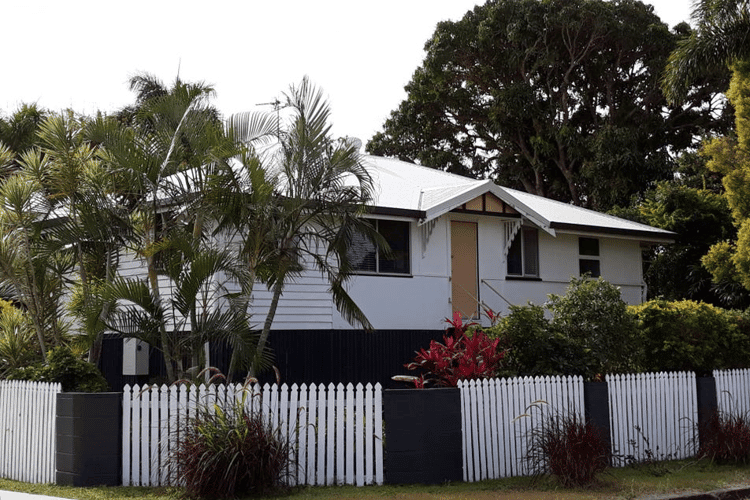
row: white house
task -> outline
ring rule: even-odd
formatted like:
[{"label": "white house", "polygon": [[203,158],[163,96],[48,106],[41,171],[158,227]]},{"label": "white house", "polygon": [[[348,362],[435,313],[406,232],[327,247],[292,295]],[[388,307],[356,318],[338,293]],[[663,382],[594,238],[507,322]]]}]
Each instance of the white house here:
[{"label": "white house", "polygon": [[[642,248],[674,241],[674,233],[495,185],[492,181],[475,180],[388,158],[364,156],[376,191],[368,215],[393,250],[389,260],[366,238],[354,242],[350,255],[359,271],[349,286],[349,293],[374,326],[375,332],[365,332],[347,323],[337,311],[324,278],[312,269],[287,284],[274,319],[270,343],[284,382],[388,382],[392,374],[403,373],[403,365],[413,358],[414,351],[441,337],[448,319],[457,311],[464,317],[488,323],[482,312],[485,307],[504,314],[510,305],[543,304],[550,293],[563,294],[572,277],[587,272],[618,285],[625,301],[634,305],[645,300],[645,286],[642,273]],[[261,324],[271,302],[271,291],[256,285],[252,302],[253,314]],[[212,346],[211,364],[225,367],[229,353],[220,346]],[[146,271],[143,263],[131,259],[120,271],[132,276]],[[133,345],[123,353],[132,368],[137,357]],[[145,376],[147,371],[126,368],[123,374]]]},{"label": "white house", "polygon": [[[377,330],[438,330],[443,328],[445,318],[458,311],[466,318],[480,319],[484,306],[502,314],[510,304],[544,303],[549,293],[562,294],[573,277],[588,271],[620,287],[625,302],[636,305],[645,299],[645,286],[642,273],[642,250],[644,246],[673,242],[675,233],[499,186],[491,181],[480,181],[388,158],[365,156],[375,186],[375,196],[369,214],[380,233],[388,240],[395,258],[389,261],[367,240],[358,241],[352,250],[352,257],[360,272],[350,285],[350,293]],[[287,286],[274,321],[274,330],[344,330],[353,328],[337,312],[326,292],[327,284],[313,271]],[[270,300],[270,293],[256,292],[255,306],[260,316]]]}]

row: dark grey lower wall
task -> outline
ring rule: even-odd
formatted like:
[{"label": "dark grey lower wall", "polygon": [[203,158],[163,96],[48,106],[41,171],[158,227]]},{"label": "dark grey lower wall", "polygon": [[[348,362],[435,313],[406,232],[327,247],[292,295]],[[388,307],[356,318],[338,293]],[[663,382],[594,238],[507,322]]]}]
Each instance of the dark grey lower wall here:
[{"label": "dark grey lower wall", "polygon": [[[417,350],[428,347],[431,340],[442,340],[444,330],[382,330],[369,333],[361,330],[277,330],[271,332],[269,341],[274,364],[279,370],[282,383],[374,383],[379,382],[385,387],[399,388],[404,385],[392,381],[391,376],[401,374],[411,374],[403,365],[412,361]],[[112,390],[121,390],[125,384],[141,384],[149,382],[149,377],[126,377],[122,375],[122,338],[109,336],[105,339],[100,367]],[[211,344],[211,364],[227,375],[231,356],[231,348],[223,343]],[[165,374],[163,358],[158,350],[152,348],[150,358],[150,380],[157,379]],[[275,382],[275,376],[272,371],[260,376],[263,382]],[[235,380],[244,379],[244,373],[235,373]]]}]

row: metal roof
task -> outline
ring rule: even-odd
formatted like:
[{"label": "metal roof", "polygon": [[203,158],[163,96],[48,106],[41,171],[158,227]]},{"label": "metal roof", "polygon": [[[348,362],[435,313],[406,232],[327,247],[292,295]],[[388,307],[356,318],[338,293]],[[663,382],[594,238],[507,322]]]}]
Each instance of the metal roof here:
[{"label": "metal roof", "polygon": [[375,212],[400,213],[413,217],[417,213],[422,224],[442,215],[485,193],[492,193],[544,230],[554,235],[556,230],[573,232],[598,233],[635,237],[656,242],[674,242],[675,233],[580,207],[500,186],[489,180],[477,180],[394,159],[365,155],[364,160],[375,184],[373,204]]}]

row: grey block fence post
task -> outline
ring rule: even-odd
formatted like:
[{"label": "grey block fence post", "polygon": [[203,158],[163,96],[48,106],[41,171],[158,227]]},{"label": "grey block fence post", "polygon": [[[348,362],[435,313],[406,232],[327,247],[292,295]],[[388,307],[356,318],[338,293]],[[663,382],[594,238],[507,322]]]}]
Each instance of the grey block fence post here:
[{"label": "grey block fence post", "polygon": [[92,486],[96,485],[115,486],[121,483],[121,457],[122,453],[121,408],[122,393],[58,393],[57,398],[56,423],[56,483],[60,485],[77,486]]},{"label": "grey block fence post", "polygon": [[709,426],[712,419],[718,410],[718,405],[716,383],[714,376],[696,377],[696,391],[698,411],[698,431],[699,443],[704,443],[708,432],[710,432]]},{"label": "grey block fence post", "polygon": [[389,389],[384,391],[383,408],[385,431],[385,454],[384,458],[385,482],[389,484],[437,484],[449,481],[462,481],[463,471],[460,392],[458,388],[431,388],[429,389]]},{"label": "grey block fence post", "polygon": [[609,395],[607,382],[584,382],[584,414],[586,422],[591,424],[594,428],[598,430],[608,449],[612,450],[611,439],[611,428],[609,410]]}]

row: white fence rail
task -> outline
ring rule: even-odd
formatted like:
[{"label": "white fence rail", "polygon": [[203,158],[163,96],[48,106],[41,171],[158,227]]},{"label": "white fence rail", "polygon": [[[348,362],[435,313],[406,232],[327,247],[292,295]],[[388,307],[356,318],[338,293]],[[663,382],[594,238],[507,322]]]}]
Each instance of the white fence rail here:
[{"label": "white fence rail", "polygon": [[681,459],[694,455],[697,438],[695,434],[698,421],[695,374],[691,372],[681,372],[665,373],[661,372],[630,375],[607,375],[606,379],[608,383],[611,433],[613,452],[622,456],[632,456],[636,461],[651,458],[659,460],[668,458]]},{"label": "white fence rail", "polygon": [[464,481],[474,481],[529,474],[529,469],[525,460],[529,431],[535,427],[544,416],[555,415],[583,414],[583,382],[581,377],[527,377],[521,378],[460,382],[462,412]]},{"label": "white fence rail", "polygon": [[737,370],[716,371],[712,372],[715,378],[717,395],[718,410],[723,413],[731,414],[744,415],[750,411],[750,369],[739,369]]},{"label": "white fence rail", "polygon": [[[244,401],[260,411],[288,440],[291,446],[293,470],[289,480],[291,484],[321,485],[338,484],[383,484],[382,407],[382,389],[380,385],[314,385],[266,386],[254,386]],[[136,387],[125,386],[123,396],[123,485],[155,486],[175,483],[175,471],[169,469],[169,458],[179,438],[179,433],[201,405],[231,405],[243,394],[243,386],[179,387]]]},{"label": "white fence rail", "polygon": [[0,447],[0,477],[32,483],[51,483],[55,481],[55,447],[56,431],[55,418],[57,393],[61,391],[60,384],[55,384],[20,381],[0,381]]}]

